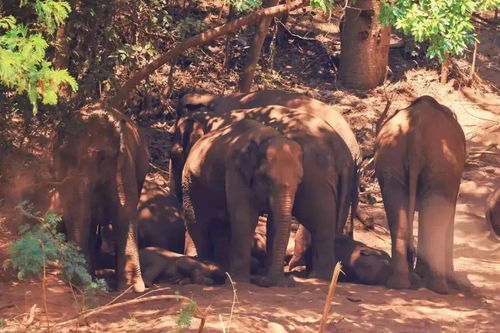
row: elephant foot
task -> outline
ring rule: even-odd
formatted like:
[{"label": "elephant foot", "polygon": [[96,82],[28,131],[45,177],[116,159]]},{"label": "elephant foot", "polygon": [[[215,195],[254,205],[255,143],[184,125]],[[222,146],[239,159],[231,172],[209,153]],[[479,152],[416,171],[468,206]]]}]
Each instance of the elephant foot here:
[{"label": "elephant foot", "polygon": [[271,287],[275,286],[280,287],[293,287],[295,286],[295,282],[291,278],[284,276],[278,277],[280,278],[264,276],[260,276],[250,279],[252,280],[251,282],[261,287]]},{"label": "elephant foot", "polygon": [[408,289],[412,286],[411,285],[409,274],[404,274],[398,273],[400,274],[391,274],[388,279],[386,285],[388,288],[393,289]]},{"label": "elephant foot", "polygon": [[445,279],[441,277],[432,277],[427,280],[426,285],[428,289],[433,291],[439,294],[449,294],[449,289],[447,283]]},{"label": "elephant foot", "polygon": [[135,282],[133,288],[136,293],[141,293],[145,291],[146,289],[144,281],[141,279],[139,279],[139,280]]},{"label": "elephant foot", "polygon": [[414,272],[411,272],[410,275],[410,285],[411,283],[410,289],[416,290],[424,286],[424,281],[419,275]]}]

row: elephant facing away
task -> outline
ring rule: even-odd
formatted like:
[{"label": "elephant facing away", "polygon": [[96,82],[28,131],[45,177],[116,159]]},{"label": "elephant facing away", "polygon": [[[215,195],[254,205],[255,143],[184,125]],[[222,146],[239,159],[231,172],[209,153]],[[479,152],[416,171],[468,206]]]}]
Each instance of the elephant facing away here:
[{"label": "elephant facing away", "polygon": [[[342,115],[331,106],[311,97],[302,94],[288,92],[281,90],[262,90],[246,94],[238,93],[222,96],[218,95],[190,93],[183,96],[179,102],[176,110],[179,124],[174,135],[171,165],[170,171],[176,175],[170,179],[180,181],[180,175],[182,171],[182,159],[186,157],[185,152],[189,150],[189,142],[193,142],[203,131],[198,124],[182,117],[193,112],[205,111],[209,114],[204,117],[209,117],[211,112],[222,114],[238,109],[248,109],[264,107],[271,105],[276,105],[301,111],[324,120],[340,138],[348,148],[354,162],[352,170],[353,174],[352,211],[356,211],[359,179],[358,166],[361,161],[360,149],[355,136],[349,125]],[[180,197],[180,184],[173,181],[170,188]],[[352,235],[353,229],[352,213],[348,232]]]},{"label": "elephant facing away", "polygon": [[391,288],[405,289],[410,287],[413,267],[412,236],[414,212],[419,210],[419,224],[416,273],[422,277],[427,287],[436,292],[444,294],[449,292],[450,283],[455,284],[453,261],[453,234],[456,203],[461,177],[465,163],[466,151],[464,134],[452,111],[429,96],[421,96],[405,109],[399,111],[386,122],[381,129],[376,141],[375,170],[380,185],[392,240],[392,261],[391,274],[386,285]]},{"label": "elephant facing away", "polygon": [[184,213],[188,230],[195,244],[198,256],[202,260],[213,260],[229,271],[236,280],[249,281],[252,240],[259,215],[266,213],[273,215],[268,231],[272,239],[269,243],[270,254],[267,267],[267,274],[254,281],[259,285],[264,286],[284,285],[288,284],[283,272],[283,261],[290,232],[293,205],[296,191],[303,178],[302,157],[303,153],[300,145],[294,141],[283,137],[275,130],[252,120],[243,120],[205,135],[193,145],[184,167],[182,183]]},{"label": "elephant facing away", "polygon": [[[331,126],[322,119],[307,113],[280,106],[272,105],[267,107],[239,110],[234,110],[222,113],[194,111],[188,116],[184,116],[179,120],[188,120],[198,123],[197,127],[202,128],[204,132],[208,132],[219,129],[241,119],[253,119],[272,127],[288,138],[298,143],[302,147],[304,176],[303,180],[298,189],[292,214],[311,231],[312,236],[313,270],[310,275],[320,278],[329,279],[335,264],[335,237],[343,231],[350,206],[357,193],[355,186],[354,164],[351,153],[344,141]],[[182,137],[189,140],[190,136],[188,132]],[[183,142],[183,146],[191,146],[191,142]],[[172,176],[177,177],[175,171]]]},{"label": "elephant facing away", "polygon": [[95,103],[73,113],[57,126],[53,140],[53,157],[52,170],[57,185],[64,224],[68,239],[80,247],[87,261],[89,272],[93,274],[96,262],[97,236],[97,229],[111,224],[116,250],[116,272],[118,288],[123,289],[127,283],[132,283],[136,292],[140,292],[144,290],[139,261],[137,241],[137,207],[140,193],[148,168],[149,155],[139,131],[129,118],[116,110],[105,109],[101,104]]}]

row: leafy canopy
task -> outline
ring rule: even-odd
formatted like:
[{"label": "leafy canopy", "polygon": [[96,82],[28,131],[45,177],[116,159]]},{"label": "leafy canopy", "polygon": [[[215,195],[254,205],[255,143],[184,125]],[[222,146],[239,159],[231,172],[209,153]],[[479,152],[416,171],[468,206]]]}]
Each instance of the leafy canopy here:
[{"label": "leafy canopy", "polygon": [[27,25],[19,24],[14,16],[3,16],[0,12],[0,84],[20,94],[26,94],[33,107],[33,112],[37,113],[39,100],[44,104],[57,104],[58,98],[58,90],[61,84],[69,84],[74,92],[78,87],[76,80],[70,75],[66,69],[59,70],[53,69],[52,63],[46,60],[46,51],[49,46],[48,40],[52,37],[57,28],[66,20],[71,10],[69,3],[65,1],[53,0],[20,0],[20,7],[31,6],[37,15],[37,21]]},{"label": "leafy canopy", "polygon": [[472,13],[489,10],[500,7],[500,0],[422,0],[418,1],[410,0],[382,0],[382,6],[379,19],[383,25],[391,25],[407,34],[411,34],[417,42],[429,41],[429,47],[426,55],[430,58],[436,58],[443,63],[446,54],[455,55],[460,55],[470,44],[474,43],[476,37],[471,19]]}]

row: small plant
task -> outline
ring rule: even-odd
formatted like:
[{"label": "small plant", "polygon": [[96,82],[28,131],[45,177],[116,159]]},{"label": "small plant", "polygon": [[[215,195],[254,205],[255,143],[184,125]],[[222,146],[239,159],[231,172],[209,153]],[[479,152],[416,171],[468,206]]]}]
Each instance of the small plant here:
[{"label": "small plant", "polygon": [[189,328],[191,325],[192,320],[195,314],[197,307],[197,306],[196,302],[192,301],[190,301],[180,309],[176,320],[176,323],[179,328]]},{"label": "small plant", "polygon": [[61,268],[63,279],[68,282],[77,281],[84,296],[84,306],[86,307],[94,305],[97,291],[106,289],[106,283],[103,279],[94,280],[87,271],[85,258],[78,247],[71,243],[65,241],[65,235],[57,232],[56,228],[61,221],[61,217],[53,212],[49,212],[43,217],[33,214],[33,208],[27,202],[23,201],[16,207],[22,214],[38,222],[33,225],[23,225],[20,229],[21,238],[9,245],[8,252],[10,258],[4,262],[4,269],[10,264],[18,274],[19,280],[32,277],[39,277],[45,270],[49,264],[58,264]]}]

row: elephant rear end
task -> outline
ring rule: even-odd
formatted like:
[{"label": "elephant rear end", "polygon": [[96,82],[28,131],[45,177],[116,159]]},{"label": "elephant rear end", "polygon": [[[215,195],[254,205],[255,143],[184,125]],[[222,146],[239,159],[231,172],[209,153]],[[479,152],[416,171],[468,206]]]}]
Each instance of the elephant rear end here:
[{"label": "elephant rear end", "polygon": [[377,147],[375,159],[376,174],[380,184],[386,212],[391,231],[392,245],[392,272],[387,285],[396,288],[408,288],[410,284],[410,272],[413,268],[413,221],[415,209],[419,211],[419,230],[417,264],[417,271],[430,289],[442,293],[448,293],[448,280],[453,280],[453,265],[452,258],[454,213],[461,177],[465,162],[465,136],[452,111],[428,96],[423,96],[414,101],[408,108],[399,111],[384,124],[377,138]]}]

